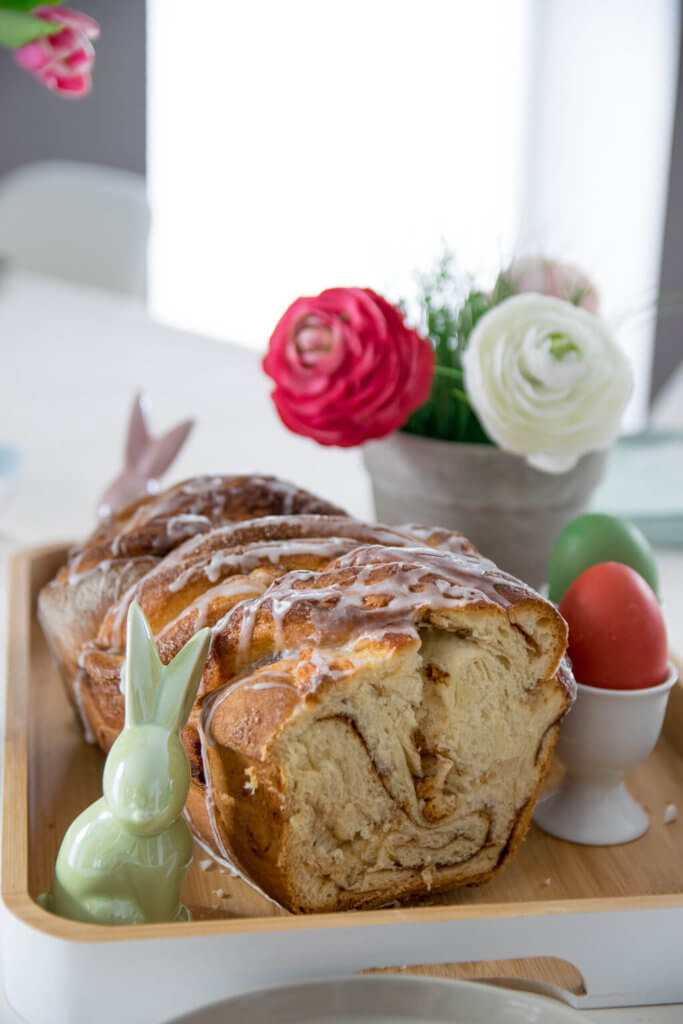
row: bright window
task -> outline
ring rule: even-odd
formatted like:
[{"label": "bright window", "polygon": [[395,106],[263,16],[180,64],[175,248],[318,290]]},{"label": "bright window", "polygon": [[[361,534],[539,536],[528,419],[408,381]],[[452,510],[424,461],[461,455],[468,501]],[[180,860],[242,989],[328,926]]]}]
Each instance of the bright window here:
[{"label": "bright window", "polygon": [[[676,69],[678,5],[675,0],[385,0],[252,0],[248,4],[217,0],[149,0],[149,180],[155,220],[150,269],[152,308],[165,320],[262,349],[278,317],[295,297],[341,283],[371,286],[394,299],[411,293],[415,269],[429,269],[446,240],[462,266],[490,277],[517,249],[539,249],[580,262],[600,284],[604,310],[615,322],[631,311],[651,308],[657,282]],[[640,315],[621,325],[621,335],[639,368],[639,390],[631,413],[635,423],[645,407],[653,318]]]}]

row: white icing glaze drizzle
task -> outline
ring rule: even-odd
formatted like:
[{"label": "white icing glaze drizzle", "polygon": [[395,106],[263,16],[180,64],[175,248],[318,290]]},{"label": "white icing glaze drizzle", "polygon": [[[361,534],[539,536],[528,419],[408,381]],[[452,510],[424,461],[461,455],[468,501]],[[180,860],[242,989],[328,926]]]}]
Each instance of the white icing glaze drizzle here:
[{"label": "white icing glaze drizzle", "polygon": [[[251,641],[256,616],[258,609],[258,604],[256,600],[251,602],[245,602],[242,606],[244,610],[240,625],[240,630],[238,646],[238,657],[240,661],[245,657]],[[220,629],[214,628],[214,636],[218,633]],[[219,624],[222,629],[225,619]]]},{"label": "white icing glaze drizzle", "polygon": [[[220,578],[223,568],[237,566],[240,572],[247,574],[265,562],[275,567],[279,565],[282,559],[298,555],[316,556],[330,560],[350,550],[357,545],[357,541],[345,538],[332,537],[324,540],[317,538],[296,538],[280,541],[267,541],[262,544],[249,545],[246,551],[240,554],[218,551],[214,553],[204,571],[210,581],[215,582]],[[189,578],[201,571],[201,566],[196,566]],[[171,585],[170,590],[179,589],[176,581]]]},{"label": "white icing glaze drizzle", "polygon": [[210,519],[204,515],[192,513],[182,513],[169,518],[166,523],[166,533],[169,538],[175,541],[183,540],[198,533],[203,533],[210,529],[212,525]]},{"label": "white icing glaze drizzle", "polygon": [[307,661],[313,666],[314,672],[309,678],[306,689],[315,689],[323,679],[339,680],[354,670],[353,662],[347,667],[342,669],[333,667],[334,662],[342,652],[338,650],[330,651],[317,647],[313,647],[308,655]]},{"label": "white icing glaze drizzle", "polygon": [[[190,562],[168,585],[170,591],[175,593],[202,574],[215,583],[226,570],[246,574],[262,564],[279,565],[283,558],[304,555],[331,560],[362,545],[369,543],[411,547],[416,543],[414,538],[385,527],[376,528],[354,520],[322,516],[290,517],[265,517],[245,523],[231,524],[211,533],[210,543],[219,545],[216,550],[204,551],[207,541],[205,536],[194,537],[175,552],[172,558],[179,565]],[[267,534],[281,532],[285,529],[291,531],[293,535],[284,539],[270,538]]]},{"label": "white icing glaze drizzle", "polygon": [[[259,580],[240,575],[236,577],[230,577],[201,594],[189,605],[182,609],[176,617],[164,626],[162,632],[172,632],[173,628],[178,621],[183,619],[194,610],[197,616],[192,629],[197,632],[207,624],[211,603],[217,599],[238,596],[243,600],[263,595],[267,585]],[[213,625],[213,631],[218,631],[225,619],[236,605],[235,605]]]},{"label": "white icing glaze drizzle", "polygon": [[192,478],[183,484],[179,489],[181,494],[198,495],[204,495],[208,491],[220,488],[224,482],[224,478],[220,476],[213,477],[206,475]]},{"label": "white icing glaze drizzle", "polygon": [[[96,574],[107,572],[111,566],[111,560],[107,559],[100,562],[91,568],[81,573],[70,571],[68,578],[68,584],[72,586],[79,583],[88,578],[93,578]],[[124,563],[123,570],[129,565],[129,561]]]},{"label": "white icing glaze drizzle", "polygon": [[462,535],[438,528],[410,523],[412,524],[402,524],[398,529],[411,535],[427,546],[437,549],[444,549],[456,553],[467,553],[471,543]]},{"label": "white icing glaze drizzle", "polygon": [[[393,629],[414,630],[414,620],[419,611],[457,608],[474,603],[494,604],[506,609],[513,601],[534,594],[531,590],[481,558],[430,548],[392,548],[371,546],[357,548],[339,558],[329,572],[319,573],[302,570],[290,572],[271,585],[262,597],[239,605],[231,613],[241,615],[238,660],[242,665],[248,656],[254,627],[260,610],[267,608],[273,621],[276,645],[284,642],[286,617],[298,606],[304,605],[313,632],[306,635],[305,643],[326,641],[349,633],[356,635],[389,631]],[[382,567],[390,569],[389,574],[381,574]],[[355,570],[351,578],[345,570]],[[381,603],[371,601],[376,597],[381,598]]]},{"label": "white icing glaze drizzle", "polygon": [[[256,496],[261,489],[269,498],[278,497],[282,504],[282,515],[294,512],[303,513],[319,510],[321,506],[327,504],[324,500],[303,490],[290,482],[271,477],[252,475],[240,477],[206,476],[194,478],[180,487],[173,488],[157,501],[145,508],[145,518],[156,521],[180,514],[178,506],[182,506],[182,514],[201,515],[208,518],[212,525],[233,521],[234,516],[228,514],[228,507],[246,496]],[[187,497],[191,499],[188,506]]]},{"label": "white icing glaze drizzle", "polygon": [[240,508],[240,502],[247,506],[279,504],[280,514],[343,513],[324,500],[286,481],[264,476],[200,476],[167,490],[152,501],[144,501],[127,520],[119,521],[111,518],[104,520],[83,548],[72,551],[69,564],[71,573],[78,573],[82,564],[92,556],[92,545],[107,545],[114,558],[127,555],[132,541],[133,549],[140,543],[140,533],[145,537],[142,551],[130,550],[131,554],[167,554],[179,541],[225,523],[249,520],[250,516]]},{"label": "white icing glaze drizzle", "polygon": [[[238,668],[248,663],[255,625],[261,610],[269,612],[273,623],[275,647],[281,649],[286,642],[286,618],[297,606],[305,605],[305,615],[313,628],[301,638],[300,649],[324,643],[335,646],[336,653],[349,652],[361,636],[381,636],[394,630],[417,637],[416,618],[426,611],[451,610],[478,603],[497,605],[504,609],[524,597],[536,596],[530,588],[500,570],[491,562],[475,556],[427,547],[407,548],[389,548],[373,545],[355,549],[339,558],[331,569],[323,573],[301,570],[288,573],[269,587],[262,596],[236,605],[214,628],[214,635],[226,628],[231,616],[239,616],[239,636],[235,662]],[[208,736],[215,707],[237,688],[262,679],[260,672],[229,681],[207,697],[201,723]],[[309,690],[331,674],[329,655],[314,647],[307,657],[315,670],[304,690]],[[279,673],[276,680],[279,684],[292,686],[292,677]],[[300,657],[300,651],[290,652],[295,658]],[[284,657],[282,650],[272,657]],[[343,639],[343,648],[336,646]]]},{"label": "white icing glaze drizzle", "polygon": [[[243,602],[233,608],[214,629],[214,634],[225,628],[231,615],[239,615],[239,636],[236,662],[238,667],[247,664],[255,626],[260,610],[268,610],[274,625],[275,646],[281,648],[286,641],[285,619],[298,605],[304,605],[312,628],[301,640],[300,647],[338,643],[343,638],[346,651],[362,636],[381,636],[394,630],[417,637],[416,618],[420,612],[461,608],[475,603],[494,604],[506,609],[514,600],[534,593],[529,588],[496,568],[494,564],[477,557],[429,548],[386,548],[375,545],[356,549],[340,558],[329,572],[293,571],[272,584],[261,597]],[[262,680],[261,672],[233,680],[206,697],[201,727],[208,737],[215,707],[236,689]],[[303,690],[308,691],[330,675],[329,656],[314,647],[308,658],[315,670]],[[267,679],[292,688],[292,677],[280,673]],[[367,598],[381,598],[381,603],[373,602],[368,607]],[[348,569],[356,570],[349,578]]]},{"label": "white icing glaze drizzle", "polygon": [[138,584],[136,580],[128,589],[119,600],[119,602],[112,626],[112,636],[116,637],[122,634],[124,629],[129,606],[134,598]]},{"label": "white icing glaze drizzle", "polygon": [[423,574],[440,576],[453,586],[479,590],[487,599],[503,608],[525,598],[539,598],[537,592],[516,578],[500,569],[490,559],[460,551],[453,551],[445,547],[434,548],[422,546],[407,550],[391,546],[377,547],[364,546],[357,549],[337,561],[338,567],[360,566],[364,569],[389,563],[405,564],[410,571],[412,567],[418,567]]},{"label": "white icing glaze drizzle", "polygon": [[288,682],[262,681],[252,684],[245,683],[243,689],[253,691],[258,691],[281,688],[292,689]]}]

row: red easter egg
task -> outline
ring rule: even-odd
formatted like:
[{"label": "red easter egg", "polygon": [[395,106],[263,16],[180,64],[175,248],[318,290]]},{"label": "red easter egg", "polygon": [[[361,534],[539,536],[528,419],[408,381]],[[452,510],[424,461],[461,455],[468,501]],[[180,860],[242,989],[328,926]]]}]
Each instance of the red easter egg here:
[{"label": "red easter egg", "polygon": [[570,586],[559,605],[560,611],[569,625],[569,653],[577,682],[606,689],[638,689],[658,685],[665,681],[668,673],[668,648],[666,628],[660,607],[654,592],[641,576],[626,564],[606,562],[595,565],[582,573]]}]

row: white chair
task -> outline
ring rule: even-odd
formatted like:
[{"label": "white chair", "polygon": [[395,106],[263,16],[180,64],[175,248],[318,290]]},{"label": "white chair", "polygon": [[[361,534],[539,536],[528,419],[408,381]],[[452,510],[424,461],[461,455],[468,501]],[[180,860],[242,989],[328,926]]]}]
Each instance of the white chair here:
[{"label": "white chair", "polygon": [[0,254],[6,255],[13,265],[75,282],[93,285],[145,299],[147,251],[150,217],[145,181],[142,176],[117,169],[67,161],[47,161],[23,166],[0,179]]}]

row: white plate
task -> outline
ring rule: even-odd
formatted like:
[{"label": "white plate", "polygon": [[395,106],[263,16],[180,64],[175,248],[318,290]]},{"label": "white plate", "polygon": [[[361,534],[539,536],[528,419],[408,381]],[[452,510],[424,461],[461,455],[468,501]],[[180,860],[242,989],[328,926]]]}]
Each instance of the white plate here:
[{"label": "white plate", "polygon": [[263,1024],[401,1024],[529,1024],[589,1024],[585,1016],[554,1000],[483,984],[414,977],[354,977],[307,983],[253,992],[226,1000],[175,1019],[170,1024]]}]

